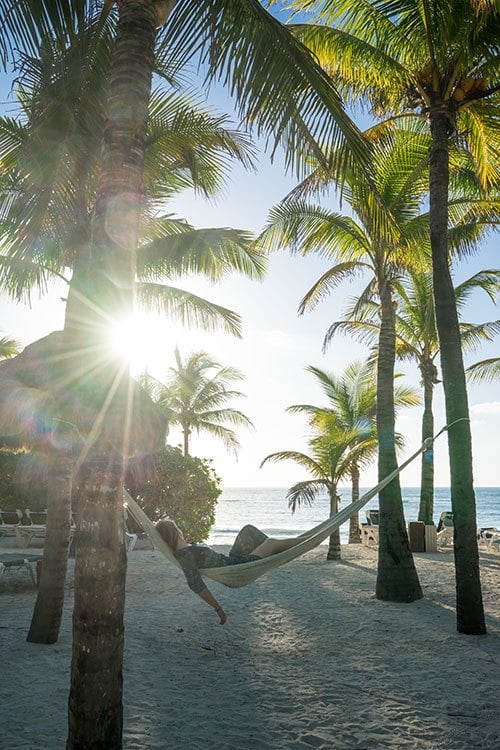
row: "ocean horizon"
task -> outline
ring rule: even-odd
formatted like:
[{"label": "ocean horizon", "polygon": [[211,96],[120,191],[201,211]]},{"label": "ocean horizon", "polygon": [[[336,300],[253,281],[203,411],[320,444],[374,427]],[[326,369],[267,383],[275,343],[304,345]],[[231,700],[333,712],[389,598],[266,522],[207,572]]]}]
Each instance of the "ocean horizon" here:
[{"label": "ocean horizon", "polygon": [[[207,540],[209,544],[231,545],[238,532],[244,525],[250,523],[261,529],[268,535],[278,537],[295,536],[325,520],[329,514],[329,501],[326,495],[319,495],[312,506],[300,506],[293,515],[290,510],[286,498],[288,487],[226,487],[219,498],[216,510],[216,518]],[[486,527],[500,528],[500,487],[475,487],[477,525],[481,528]],[[420,487],[402,487],[403,505],[406,523],[417,520],[420,491]],[[434,497],[434,521],[436,526],[441,512],[451,510],[450,487],[436,487]],[[339,487],[338,493],[341,499],[340,508],[344,507],[351,502],[351,487]],[[366,510],[378,508],[378,498],[374,496],[360,512],[360,521],[364,523]],[[347,543],[349,523],[345,523],[340,530],[342,543]],[[371,489],[361,487],[360,495]]]}]

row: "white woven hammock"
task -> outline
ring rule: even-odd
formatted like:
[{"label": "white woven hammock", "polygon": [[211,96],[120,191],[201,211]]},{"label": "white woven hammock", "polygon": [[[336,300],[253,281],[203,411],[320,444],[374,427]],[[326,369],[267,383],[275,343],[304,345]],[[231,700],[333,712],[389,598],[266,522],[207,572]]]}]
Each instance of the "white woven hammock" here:
[{"label": "white woven hammock", "polygon": [[[433,440],[447,428],[445,427],[433,438],[427,438],[419,449],[406,461],[356,501],[350,504],[338,513],[311,529],[303,541],[288,549],[270,556],[254,561],[221,567],[200,570],[201,575],[233,588],[241,587],[250,583],[268,571],[292,560],[304,554],[317,546],[359,510],[393,480],[405,468],[417,457],[432,446]],[[133,498],[125,490],[124,501],[128,511],[149,536],[156,547],[166,558],[175,564],[179,565],[172,551],[158,532],[154,524],[137,504]]]}]

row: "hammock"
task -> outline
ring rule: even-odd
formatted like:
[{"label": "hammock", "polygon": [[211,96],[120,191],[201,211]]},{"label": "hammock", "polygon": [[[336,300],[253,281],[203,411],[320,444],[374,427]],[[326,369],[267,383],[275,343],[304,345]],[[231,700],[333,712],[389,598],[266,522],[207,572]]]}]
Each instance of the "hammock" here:
[{"label": "hammock", "polygon": [[[288,549],[270,556],[254,561],[221,567],[206,569],[200,569],[200,576],[206,577],[230,587],[237,588],[252,582],[268,571],[294,559],[313,549],[329,536],[384,488],[405,468],[417,457],[432,446],[433,441],[448,427],[444,427],[434,438],[427,438],[419,449],[399,467],[392,472],[379,483],[356,501],[351,503],[338,513],[311,529],[303,541]],[[179,564],[170,548],[158,532],[154,524],[137,504],[127,491],[124,491],[124,499],[128,511],[141,526],[151,539],[157,549],[169,560],[178,566]]]}]

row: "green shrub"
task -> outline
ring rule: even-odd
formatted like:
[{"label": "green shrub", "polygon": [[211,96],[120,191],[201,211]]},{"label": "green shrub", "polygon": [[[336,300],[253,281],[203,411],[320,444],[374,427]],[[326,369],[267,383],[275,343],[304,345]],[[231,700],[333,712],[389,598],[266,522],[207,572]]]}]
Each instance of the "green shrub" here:
[{"label": "green shrub", "polygon": [[1,510],[29,509],[34,511],[47,509],[46,459],[45,455],[35,452],[29,452],[22,450],[2,450],[0,452],[0,506]]},{"label": "green shrub", "polygon": [[135,478],[137,474],[132,466],[127,477],[127,489],[151,520],[156,521],[163,517],[168,516],[177,522],[189,541],[198,542],[205,540],[215,520],[215,512],[217,500],[221,493],[220,479],[216,474],[210,461],[191,456],[184,456],[178,448],[167,446],[155,459],[153,472],[148,470],[149,480],[145,483]]}]

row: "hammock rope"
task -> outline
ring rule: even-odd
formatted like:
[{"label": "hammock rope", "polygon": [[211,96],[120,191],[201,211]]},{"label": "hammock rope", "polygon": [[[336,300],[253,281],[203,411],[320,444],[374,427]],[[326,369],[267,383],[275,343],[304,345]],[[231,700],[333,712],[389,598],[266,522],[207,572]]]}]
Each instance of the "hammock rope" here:
[{"label": "hammock rope", "polygon": [[[339,512],[311,529],[303,541],[288,549],[270,556],[254,561],[210,569],[200,569],[200,575],[211,579],[232,588],[242,587],[252,582],[265,573],[302,555],[316,547],[359,510],[392,481],[411,463],[421,454],[431,448],[434,441],[454,424],[466,418],[462,418],[441,429],[434,437],[426,438],[419,449],[404,462],[374,487]],[[174,554],[158,532],[154,524],[125,489],[124,494],[124,501],[127,509],[135,520],[139,523],[151,539],[156,548],[170,561],[179,566]]]}]

